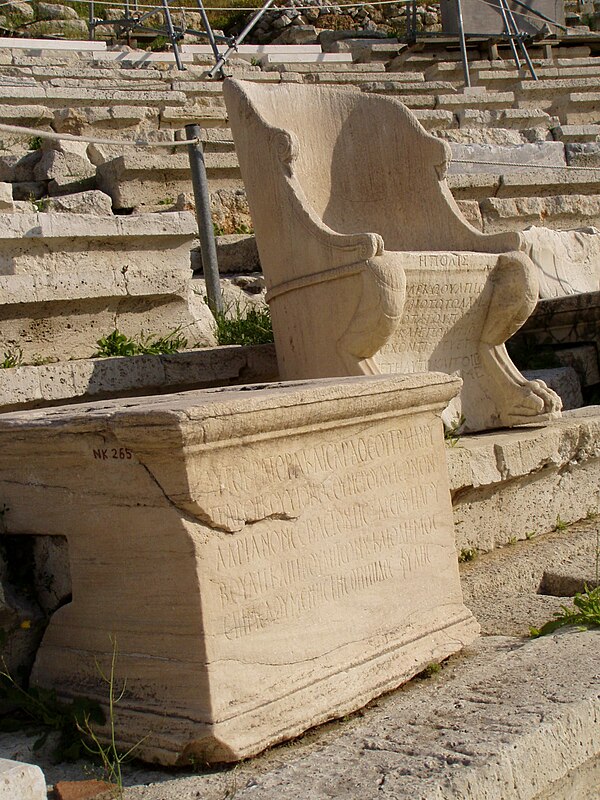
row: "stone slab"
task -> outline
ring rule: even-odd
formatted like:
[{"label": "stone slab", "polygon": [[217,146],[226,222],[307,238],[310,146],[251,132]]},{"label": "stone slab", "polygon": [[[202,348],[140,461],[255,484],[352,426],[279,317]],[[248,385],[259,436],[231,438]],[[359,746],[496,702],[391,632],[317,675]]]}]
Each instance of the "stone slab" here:
[{"label": "stone slab", "polygon": [[568,523],[584,519],[591,513],[600,513],[600,406],[565,412],[563,419],[554,421],[545,428],[531,426],[489,435],[470,435],[461,437],[454,447],[448,445],[446,452],[453,502],[457,548],[485,551],[525,538],[529,534],[545,533],[554,529],[558,517]]},{"label": "stone slab", "polygon": [[568,230],[590,226],[600,227],[600,195],[559,194],[547,197],[522,197],[504,198],[490,197],[483,200],[480,205],[485,232],[493,233],[508,230],[522,230],[531,225],[550,227],[556,230]]},{"label": "stone slab", "polygon": [[[504,174],[523,171],[523,164],[529,164],[533,166],[566,167],[565,146],[559,142],[539,142],[505,147],[488,144],[464,144],[452,142],[450,145],[452,150],[452,161],[449,167],[449,174],[492,173]],[[463,162],[457,164],[457,159]],[[487,162],[496,162],[491,164]]]},{"label": "stone slab", "polygon": [[296,800],[300,795],[316,800],[339,798],[346,800],[463,800],[469,798],[536,800],[594,800],[598,771],[592,767],[599,754],[597,671],[598,632],[569,631],[533,641],[497,636],[487,637],[468,650],[466,659],[450,662],[438,675],[373,703],[365,717],[350,719],[341,729],[332,729],[315,741],[299,742],[293,750],[275,751],[269,763],[241,765],[235,774],[197,776],[128,790],[127,800],[193,800],[199,791],[205,800],[215,800],[231,790],[242,800]]},{"label": "stone slab", "polygon": [[81,40],[77,41],[42,39],[27,39],[0,37],[0,48],[5,49],[5,48],[19,50],[59,50],[81,52],[98,52],[107,50],[107,46],[106,42],[96,41],[87,41]]},{"label": "stone slab", "polygon": [[64,534],[69,542],[74,601],[54,614],[39,651],[31,680],[65,694],[86,695],[106,704],[106,690],[96,668],[112,657],[111,632],[118,640],[117,681],[127,677],[127,691],[117,710],[118,745],[125,748],[138,743],[137,755],[164,763],[232,761],[252,754],[328,719],[345,715],[473,640],[478,627],[461,601],[439,413],[460,384],[455,378],[432,373],[418,376],[354,378],[194,392],[133,400],[7,414],[0,416],[0,491],[9,510],[2,516],[6,533]]},{"label": "stone slab", "polygon": [[37,766],[7,759],[0,757],[0,800],[46,800],[47,795],[45,778],[41,769]]},{"label": "stone slab", "polygon": [[168,392],[253,382],[267,382],[277,380],[277,365],[273,345],[245,347],[233,346],[203,349],[166,355],[74,360],[56,363],[5,369],[0,372],[0,411],[43,407],[67,401],[71,402],[101,398]]},{"label": "stone slab", "polygon": [[522,233],[523,240],[526,244],[526,251],[539,270],[539,295],[542,300],[572,294],[600,291],[600,231],[592,227],[569,231],[556,231],[541,227],[530,227]]},{"label": "stone slab", "polygon": [[[188,156],[182,153],[167,155],[156,155],[145,153],[123,155],[99,165],[96,172],[97,186],[111,196],[115,208],[138,208],[142,210],[160,210],[161,205],[170,197],[172,203],[179,194],[192,191],[191,176]],[[223,188],[242,188],[237,155],[233,152],[216,153],[208,152],[203,155],[211,192]]]},{"label": "stone slab", "polygon": [[63,360],[90,357],[97,348],[96,341],[117,328],[127,336],[164,336],[178,329],[192,343],[212,344],[211,316],[204,303],[193,295],[191,285],[190,254],[197,232],[195,219],[188,211],[153,215],[100,217],[87,214],[51,213],[0,214],[0,289],[2,300],[0,308],[0,340],[6,349],[20,348],[26,361],[41,357]]},{"label": "stone slab", "polygon": [[557,613],[562,605],[571,605],[571,599],[575,593],[584,591],[585,584],[592,589],[598,583],[595,571],[597,537],[600,533],[600,519],[595,519],[572,524],[562,530],[533,536],[526,540],[513,543],[489,553],[479,553],[473,560],[460,564],[461,582],[467,603],[482,625],[483,631],[488,635],[527,636],[532,627],[540,627]]}]

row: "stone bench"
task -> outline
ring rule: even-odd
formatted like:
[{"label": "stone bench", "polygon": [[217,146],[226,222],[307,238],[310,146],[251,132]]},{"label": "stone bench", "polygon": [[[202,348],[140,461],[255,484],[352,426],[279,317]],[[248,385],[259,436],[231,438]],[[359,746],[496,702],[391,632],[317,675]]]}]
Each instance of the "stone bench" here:
[{"label": "stone bench", "polygon": [[120,89],[110,90],[82,88],[64,88],[37,86],[23,88],[4,86],[0,85],[0,104],[15,104],[32,101],[49,107],[66,106],[131,105],[147,106],[149,104],[155,104],[161,106],[183,106],[187,103],[185,92],[177,91],[154,91],[148,92],[136,90],[134,86],[129,90]]},{"label": "stone bench", "polygon": [[[143,152],[128,153],[97,166],[96,178],[99,188],[111,196],[114,209],[133,208],[143,210],[159,210],[163,207],[173,205],[179,194],[186,193],[191,196],[192,188],[189,160],[186,152],[166,155],[156,155]],[[234,152],[207,152],[204,156],[210,191],[215,192],[223,189],[232,190],[242,190],[242,185],[237,158]]]},{"label": "stone bench", "polygon": [[536,168],[528,170],[518,168],[513,171],[506,170],[501,165],[492,171],[475,174],[465,173],[449,175],[448,183],[455,197],[462,199],[481,199],[492,197],[498,198],[547,197],[569,193],[581,195],[600,195],[600,173],[570,170],[558,167],[551,169]]},{"label": "stone bench", "polygon": [[600,227],[600,195],[557,194],[552,196],[544,197],[534,196],[505,198],[489,197],[479,202],[483,230],[490,233],[511,230],[522,230],[529,225],[538,225],[560,230],[567,230],[589,226]]},{"label": "stone bench", "polygon": [[493,92],[483,91],[475,89],[474,91],[468,91],[452,94],[440,94],[435,99],[435,107],[455,111],[466,108],[479,109],[503,109],[512,106],[515,101],[515,96],[513,92]]},{"label": "stone bench", "polygon": [[212,343],[211,316],[202,300],[193,295],[191,284],[190,254],[197,232],[195,217],[188,212],[131,217],[102,217],[64,213],[0,214],[0,341],[4,350],[20,348],[25,361],[49,357],[65,360],[90,356],[97,348],[96,341],[117,328],[127,336],[160,337],[178,330],[191,342]]},{"label": "stone bench", "polygon": [[470,435],[462,437],[455,447],[448,447],[446,452],[453,503],[457,550],[488,551],[511,543],[554,530],[558,518],[567,523],[580,521],[600,512],[600,405],[563,413],[563,419],[552,421],[547,428],[524,428],[484,436]]},{"label": "stone bench", "polygon": [[478,626],[462,602],[454,543],[443,434],[439,413],[459,386],[457,379],[433,373],[425,375],[347,379],[189,392],[179,394],[0,415],[0,495],[4,504],[3,531],[9,534],[60,535],[68,539],[73,600],[54,612],[38,652],[31,680],[64,696],[85,696],[107,706],[107,688],[99,670],[106,670],[117,647],[115,685],[127,687],[116,709],[117,746],[124,751],[135,745],[136,756],[164,764],[212,763],[242,759],[321,722],[350,713],[475,639]]},{"label": "stone bench", "polygon": [[278,378],[276,359],[273,345],[243,347],[235,346],[207,348],[164,355],[143,355],[113,358],[80,359],[39,365],[32,365],[3,369],[0,373],[0,412],[52,406],[60,404],[136,395],[152,395],[194,389],[249,383],[275,382]]},{"label": "stone bench", "polygon": [[572,92],[565,95],[555,102],[553,111],[559,116],[561,122],[570,125],[584,125],[597,123],[600,119],[600,93],[591,91],[586,93],[578,92]]},{"label": "stone bench", "polygon": [[[457,174],[484,173],[499,173],[503,175],[517,173],[522,173],[524,169],[521,164],[530,164],[535,167],[542,166],[566,168],[565,149],[564,144],[557,142],[541,142],[511,146],[499,146],[483,144],[467,144],[451,142],[452,158],[449,168],[449,175]],[[486,162],[502,162],[491,164]]]}]

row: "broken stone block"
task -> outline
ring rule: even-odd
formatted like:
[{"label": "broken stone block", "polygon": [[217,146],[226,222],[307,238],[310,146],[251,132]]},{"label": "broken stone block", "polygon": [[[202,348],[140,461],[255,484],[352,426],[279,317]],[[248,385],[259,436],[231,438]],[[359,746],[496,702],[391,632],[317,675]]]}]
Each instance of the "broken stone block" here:
[{"label": "broken stone block", "polygon": [[116,685],[128,687],[115,712],[119,748],[137,744],[136,755],[165,764],[236,761],[321,722],[350,713],[473,640],[479,628],[461,598],[440,411],[459,387],[458,379],[431,373],[426,375],[365,377],[189,392],[175,394],[0,415],[0,495],[10,508],[4,519],[8,532],[67,536],[69,544],[74,600],[54,613],[39,651],[31,680],[65,695],[83,695],[107,705],[106,689],[97,666],[106,670],[113,651],[110,633],[117,632]]},{"label": "broken stone block", "polygon": [[103,192],[99,190],[92,190],[50,198],[46,201],[45,210],[48,211],[78,214],[88,214],[98,216],[106,216],[112,214],[112,205],[111,198]]},{"label": "broken stone block", "polygon": [[527,246],[527,253],[538,269],[539,298],[546,299],[584,292],[594,292],[600,290],[600,230],[590,227],[569,231],[558,231],[543,227],[533,226],[522,232],[522,237]]},{"label": "broken stone block", "polygon": [[12,211],[14,207],[12,192],[12,183],[0,182],[0,211]]},{"label": "broken stone block", "polygon": [[47,796],[46,782],[42,770],[36,765],[0,758],[0,797],[4,800],[46,800]]},{"label": "broken stone block", "polygon": [[59,189],[67,186],[75,188],[80,184],[90,183],[89,179],[95,179],[96,169],[86,155],[87,144],[81,142],[45,140],[40,161],[36,165],[34,169],[34,179],[40,181],[46,180],[52,183],[50,189]]}]

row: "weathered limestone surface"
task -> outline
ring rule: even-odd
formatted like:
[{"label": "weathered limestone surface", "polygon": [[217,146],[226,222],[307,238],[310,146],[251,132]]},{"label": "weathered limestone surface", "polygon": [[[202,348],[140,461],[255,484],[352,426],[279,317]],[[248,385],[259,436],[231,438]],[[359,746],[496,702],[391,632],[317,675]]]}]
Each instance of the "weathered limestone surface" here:
[{"label": "weathered limestone surface", "polygon": [[120,747],[139,743],[138,753],[163,763],[237,760],[322,721],[349,713],[475,638],[477,625],[461,601],[440,412],[458,386],[457,379],[434,373],[419,376],[358,378],[198,392],[88,405],[5,414],[0,419],[0,494],[10,510],[3,515],[7,533],[66,535],[69,545],[74,601],[55,612],[38,653],[32,681],[71,694],[107,699],[95,660],[106,667],[112,649],[110,633],[119,641],[118,682],[127,677],[127,691],[117,711]]},{"label": "weathered limestone surface", "polygon": [[555,231],[547,228],[531,227],[523,232],[522,236],[527,245],[527,253],[538,268],[539,293],[540,299],[545,299],[579,293],[600,291],[600,231],[592,227],[570,231]]},{"label": "weathered limestone surface", "polygon": [[[189,160],[186,154],[167,155],[143,154],[128,154],[99,165],[97,169],[97,181],[100,188],[112,197],[114,208],[160,208],[160,204],[171,198],[171,202],[182,192],[191,192],[192,188]],[[237,159],[234,153],[208,153],[204,155],[211,190],[227,188],[241,188]]]},{"label": "weathered limestone surface", "polygon": [[1,758],[0,763],[0,800],[46,800],[47,795],[45,778],[40,768],[34,765]]},{"label": "weathered limestone surface", "polygon": [[96,349],[96,340],[117,328],[128,336],[164,336],[178,328],[190,343],[214,344],[210,311],[192,291],[189,253],[197,231],[194,216],[185,212],[125,217],[41,213],[37,214],[0,215],[0,341],[4,347],[20,347],[27,361],[37,355],[61,359],[90,357]]},{"label": "weathered limestone surface", "polygon": [[273,345],[214,347],[169,355],[144,355],[121,358],[84,359],[34,366],[26,366],[0,371],[0,411],[55,405],[59,402],[140,394],[159,393],[244,383],[267,382],[277,380],[277,366]]},{"label": "weathered limestone surface", "polygon": [[[448,174],[495,173],[519,172],[523,170],[522,164],[542,165],[556,167],[565,167],[565,148],[561,142],[540,142],[511,146],[501,146],[490,144],[465,144],[457,142],[451,142],[452,160],[449,166]],[[464,160],[468,163],[458,163]],[[491,164],[485,162],[500,162]]]},{"label": "weathered limestone surface", "polygon": [[567,412],[545,428],[533,427],[489,435],[463,436],[456,445],[446,449],[455,520],[457,549],[491,550],[528,535],[543,533],[554,529],[558,517],[565,522],[575,522],[600,511],[600,407],[594,406]]},{"label": "weathered limestone surface", "polygon": [[[548,419],[560,412],[560,399],[542,383],[526,381],[509,359],[503,345],[533,311],[538,289],[533,263],[520,250],[524,244],[517,234],[486,236],[464,221],[443,179],[450,156],[450,146],[428,135],[406,108],[394,100],[326,89],[289,85],[266,87],[230,80],[224,83],[224,94],[254,222],[261,263],[265,273],[281,376],[286,379],[395,371],[407,373],[434,369],[460,374],[465,384],[460,398],[448,413],[449,420],[464,415],[470,431]],[[382,121],[375,129],[371,123],[374,117]]]}]

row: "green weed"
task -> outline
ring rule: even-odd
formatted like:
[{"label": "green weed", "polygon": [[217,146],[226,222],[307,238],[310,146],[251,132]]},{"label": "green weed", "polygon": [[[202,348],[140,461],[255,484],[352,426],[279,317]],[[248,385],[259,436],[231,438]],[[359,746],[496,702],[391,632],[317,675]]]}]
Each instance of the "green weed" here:
[{"label": "green weed", "polygon": [[0,369],[7,369],[22,366],[23,362],[23,353],[21,347],[16,347],[13,349],[9,349],[4,352],[4,356],[2,360],[0,360]]},{"label": "green weed", "polygon": [[556,531],[563,531],[567,528],[569,523],[566,522],[561,519],[560,515],[558,515],[556,521],[554,529]]},{"label": "green weed", "polygon": [[444,437],[446,444],[454,448],[460,440],[461,436],[459,432],[466,420],[463,414],[456,418],[447,426],[445,426]]},{"label": "green weed", "polygon": [[573,601],[574,607],[561,606],[561,611],[554,614],[554,618],[538,629],[530,628],[530,635],[534,638],[551,633],[564,626],[574,626],[580,629],[587,629],[600,627],[600,586],[590,590],[586,585],[584,592],[575,594]]},{"label": "green weed", "polygon": [[215,336],[219,345],[255,345],[273,342],[273,334],[270,314],[268,308],[249,306],[243,309],[238,304],[234,308],[230,308],[223,312],[215,315]]},{"label": "green weed", "polygon": [[462,548],[458,557],[459,563],[465,563],[470,562],[476,559],[477,555],[477,550],[474,548]]},{"label": "green weed", "polygon": [[0,673],[0,698],[10,710],[0,718],[0,731],[11,732],[22,730],[37,737],[32,747],[35,752],[45,744],[51,733],[58,733],[58,740],[52,751],[52,757],[56,762],[77,760],[85,754],[86,746],[81,736],[80,727],[86,720],[101,724],[106,720],[98,703],[82,698],[75,698],[69,702],[59,701],[54,690],[35,686],[24,688],[18,685],[4,666]]},{"label": "green weed", "polygon": [[433,662],[428,665],[419,673],[415,677],[419,679],[425,679],[430,678],[437,674],[441,672],[442,667],[439,662]]},{"label": "green weed", "polygon": [[42,137],[38,136],[34,136],[29,139],[28,144],[28,149],[31,151],[35,151],[41,149],[42,145]]},{"label": "green weed", "polygon": [[144,339],[136,339],[129,337],[115,329],[112,333],[96,341],[98,349],[92,357],[104,358],[122,356],[172,354],[188,348],[188,341],[177,329],[162,337],[156,338],[149,336]]},{"label": "green weed", "polygon": [[118,647],[116,638],[111,636],[112,653],[109,672],[105,673],[96,660],[96,668],[102,680],[108,688],[108,716],[109,738],[108,744],[102,744],[92,726],[98,721],[89,716],[84,716],[83,720],[77,724],[87,751],[90,755],[100,760],[106,780],[114,786],[114,797],[121,800],[124,795],[122,765],[132,759],[136,750],[146,737],[135,744],[130,749],[123,753],[118,749],[116,742],[116,707],[126,692],[126,681],[124,681],[121,689],[117,691],[116,680],[116,667],[118,656]]}]

